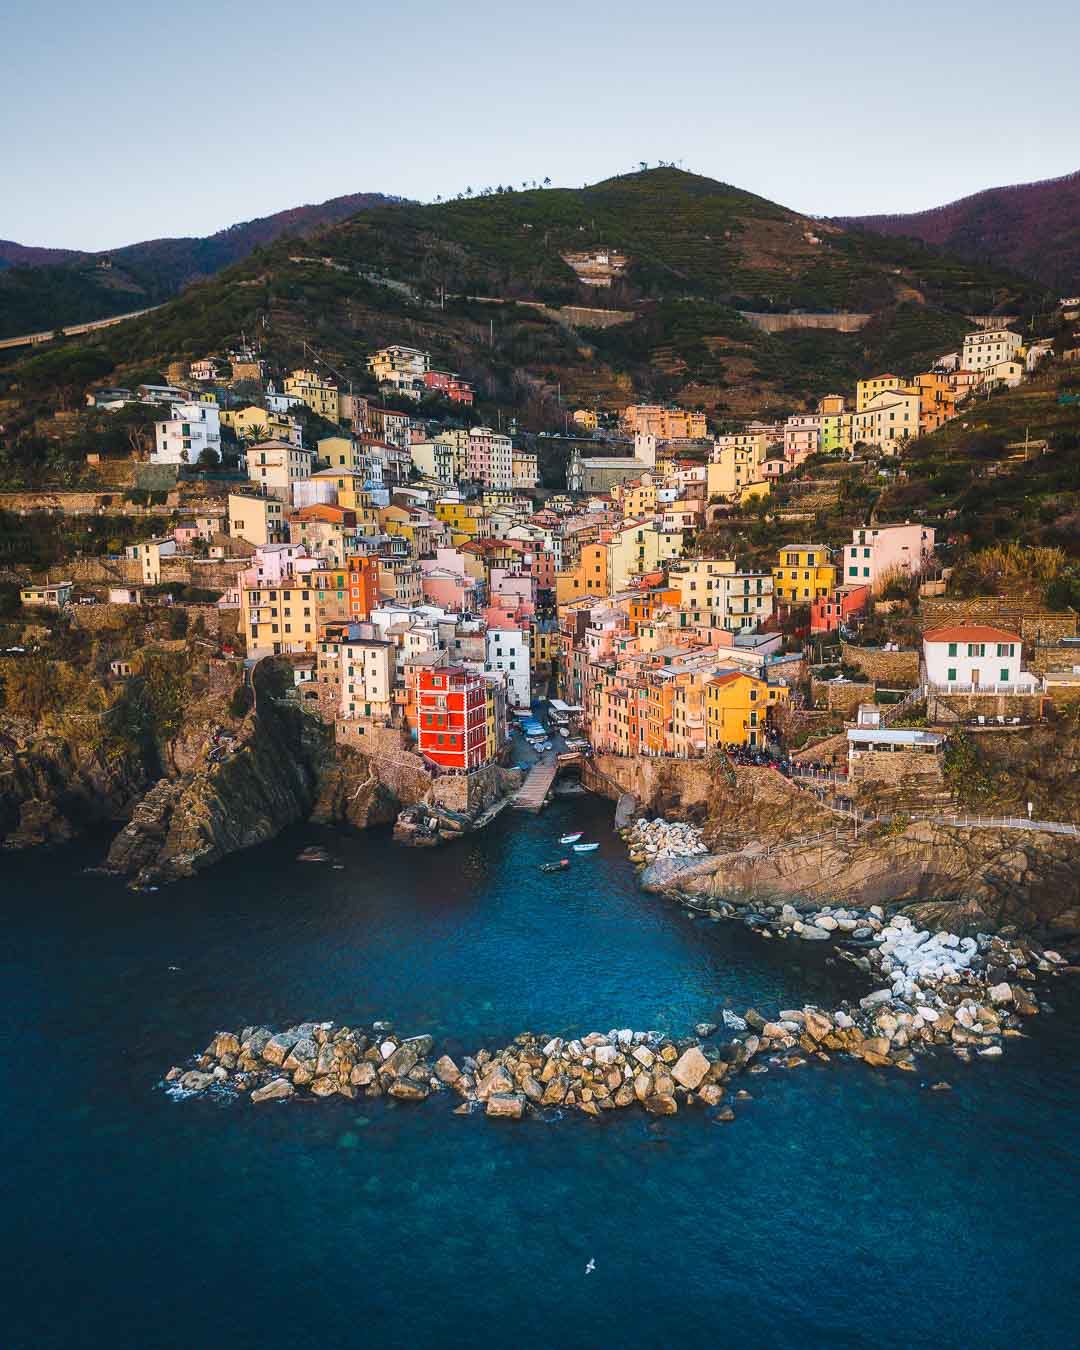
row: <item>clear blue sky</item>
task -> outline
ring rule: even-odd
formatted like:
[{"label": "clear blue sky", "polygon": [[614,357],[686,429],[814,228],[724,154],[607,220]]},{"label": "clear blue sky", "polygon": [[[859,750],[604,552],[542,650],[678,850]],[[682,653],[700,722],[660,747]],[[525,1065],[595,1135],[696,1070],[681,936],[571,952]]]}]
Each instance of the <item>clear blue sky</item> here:
[{"label": "clear blue sky", "polygon": [[169,7],[119,0],[103,7],[63,0],[8,0],[3,28],[1,237],[42,245],[100,248],[166,235],[204,234],[234,222],[353,191],[380,191],[427,199],[464,188],[550,176],[556,185],[580,185],[663,157],[815,215],[922,209],[997,184],[1055,176],[1080,169],[1080,4],[1075,0],[1044,0],[1035,7],[999,0],[964,7],[916,0],[900,5],[873,0],[732,4],[725,0],[613,5],[415,0],[241,4],[195,0]]}]

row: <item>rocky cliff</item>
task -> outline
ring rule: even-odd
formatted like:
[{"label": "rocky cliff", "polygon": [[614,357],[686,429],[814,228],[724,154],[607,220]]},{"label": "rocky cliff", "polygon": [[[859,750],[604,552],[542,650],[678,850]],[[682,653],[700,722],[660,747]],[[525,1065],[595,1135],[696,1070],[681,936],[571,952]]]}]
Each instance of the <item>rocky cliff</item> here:
[{"label": "rocky cliff", "polygon": [[645,761],[602,756],[597,759],[593,777],[633,793],[648,814],[664,813],[695,821],[712,855],[687,863],[662,859],[648,867],[641,880],[647,889],[745,902],[804,901],[890,905],[903,909],[919,923],[968,933],[1014,925],[1024,931],[1054,935],[1080,934],[1080,838],[1038,831],[976,829],[918,821],[860,829],[857,840],[852,819],[831,811],[771,769],[733,767],[718,759],[692,763]]},{"label": "rocky cliff", "polygon": [[317,797],[320,768],[326,753],[325,732],[297,708],[279,705],[269,698],[260,699],[259,712],[246,718],[236,739],[225,747],[211,743],[193,756],[183,756],[181,771],[161,778],[136,805],[130,821],[114,840],[105,866],[141,885],[185,877],[233,852],[264,842],[308,815]]}]

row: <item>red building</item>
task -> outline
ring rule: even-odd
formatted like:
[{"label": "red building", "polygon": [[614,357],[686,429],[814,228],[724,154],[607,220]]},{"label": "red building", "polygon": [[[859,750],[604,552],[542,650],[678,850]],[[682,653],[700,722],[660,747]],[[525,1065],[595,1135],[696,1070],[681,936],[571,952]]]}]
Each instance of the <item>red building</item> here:
[{"label": "red building", "polygon": [[371,610],[379,603],[379,561],[377,557],[354,555],[347,558],[349,588],[348,592],[350,617],[355,620],[366,621],[370,618]]},{"label": "red building", "polygon": [[423,381],[426,388],[439,393],[451,401],[471,406],[474,398],[472,387],[468,382],[449,372],[430,370],[423,375]]},{"label": "red building", "polygon": [[864,613],[871,597],[871,587],[867,585],[842,585],[834,588],[825,595],[814,598],[811,603],[811,633],[835,632],[847,616]]},{"label": "red building", "polygon": [[417,671],[417,742],[420,753],[440,767],[462,771],[476,769],[488,762],[487,693],[483,677],[458,666],[445,665]]}]

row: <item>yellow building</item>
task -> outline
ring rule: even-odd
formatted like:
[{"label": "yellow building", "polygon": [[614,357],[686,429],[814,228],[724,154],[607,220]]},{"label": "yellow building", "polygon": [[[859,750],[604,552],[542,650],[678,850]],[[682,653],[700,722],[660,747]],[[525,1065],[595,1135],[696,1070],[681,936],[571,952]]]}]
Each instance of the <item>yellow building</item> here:
[{"label": "yellow building", "polygon": [[640,479],[627,481],[612,488],[612,497],[619,505],[624,517],[630,518],[649,517],[655,515],[657,504],[657,486],[652,476],[644,473]]},{"label": "yellow building", "polygon": [[587,596],[607,596],[609,592],[609,576],[608,545],[603,542],[582,545],[577,563],[574,567],[556,574],[556,601],[558,605]]},{"label": "yellow building", "polygon": [[378,511],[379,524],[385,534],[405,538],[409,542],[411,556],[415,558],[428,555],[432,550],[432,533],[430,519],[425,513],[419,513],[395,506],[389,506]]},{"label": "yellow building", "polygon": [[588,431],[595,431],[598,427],[598,418],[597,414],[594,410],[586,409],[577,409],[573,414],[573,421],[576,426]]},{"label": "yellow building", "polygon": [[733,671],[717,675],[705,684],[705,731],[707,748],[714,749],[729,745],[762,746],[765,742],[769,709],[788,701],[789,689],[782,685],[770,685],[764,680],[743,672]]},{"label": "yellow building", "polygon": [[779,552],[777,565],[773,567],[774,596],[777,601],[791,604],[807,603],[832,591],[836,584],[836,568],[829,560],[829,550],[823,545],[792,544],[782,547]]},{"label": "yellow building", "polygon": [[474,503],[450,501],[437,501],[434,510],[436,519],[446,524],[450,531],[451,544],[455,547],[480,537],[483,531],[484,517],[483,508]]},{"label": "yellow building", "polygon": [[737,497],[739,504],[745,504],[756,497],[767,497],[771,492],[771,483],[766,479],[759,478],[745,484],[738,492]]},{"label": "yellow building", "polygon": [[856,389],[856,412],[863,412],[871,401],[883,392],[900,389],[904,383],[900,376],[892,374],[884,374],[879,376],[857,382]]},{"label": "yellow building", "polygon": [[300,446],[300,429],[291,417],[253,405],[238,409],[223,409],[220,413],[220,422],[222,426],[231,428],[239,439],[247,441],[280,441]]},{"label": "yellow building", "polygon": [[362,472],[366,466],[360,444],[350,436],[335,435],[320,438],[316,443],[318,459],[330,468],[356,472]]},{"label": "yellow building", "polygon": [[759,483],[762,477],[760,470],[768,451],[767,437],[763,434],[740,434],[718,438],[706,469],[706,488],[707,500],[740,498],[747,485]]},{"label": "yellow building", "polygon": [[920,427],[920,392],[904,389],[895,389],[879,394],[869,402],[863,410],[855,413],[852,419],[852,442],[879,448],[886,454],[895,454],[906,441],[919,435]]},{"label": "yellow building", "polygon": [[736,563],[734,559],[686,559],[674,565],[669,571],[669,586],[678,592],[678,606],[680,610],[726,613],[726,589],[721,577],[735,575]]},{"label": "yellow building", "polygon": [[324,379],[315,371],[298,369],[285,379],[283,385],[284,393],[299,398],[304,404],[323,417],[335,423],[339,421],[340,411],[339,391],[335,385]]},{"label": "yellow building", "polygon": [[230,493],[227,501],[229,534],[234,538],[240,538],[255,546],[259,546],[282,542],[285,536],[284,504],[277,498],[237,493]]},{"label": "yellow building", "polygon": [[301,577],[291,578],[275,584],[268,583],[257,587],[246,586],[241,589],[241,629],[247,645],[247,656],[257,658],[278,653],[315,652],[321,623],[344,619],[348,617],[347,573],[333,569],[321,569]]}]

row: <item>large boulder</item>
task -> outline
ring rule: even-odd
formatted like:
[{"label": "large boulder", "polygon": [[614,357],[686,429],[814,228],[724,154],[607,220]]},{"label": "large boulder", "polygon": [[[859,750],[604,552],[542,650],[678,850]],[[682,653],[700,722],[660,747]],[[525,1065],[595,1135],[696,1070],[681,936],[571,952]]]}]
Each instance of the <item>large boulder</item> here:
[{"label": "large boulder", "polygon": [[288,1070],[302,1069],[314,1074],[319,1052],[319,1048],[316,1042],[309,1036],[296,1041],[281,1066]]},{"label": "large boulder", "polygon": [[680,1057],[671,1070],[671,1077],[682,1086],[692,1091],[698,1088],[710,1070],[710,1063],[698,1046],[691,1046]]},{"label": "large boulder", "polygon": [[493,1067],[477,1082],[476,1095],[479,1100],[485,1101],[493,1094],[512,1094],[515,1084],[509,1072],[501,1064]]},{"label": "large boulder", "polygon": [[391,1084],[388,1090],[389,1095],[401,1100],[416,1101],[423,1100],[429,1095],[430,1089],[428,1084],[409,1077],[399,1077]]},{"label": "large boulder", "polygon": [[452,1085],[461,1077],[461,1073],[452,1058],[444,1054],[435,1062],[434,1069],[435,1076],[444,1084]]},{"label": "large boulder", "polygon": [[494,1092],[488,1096],[485,1110],[487,1116],[495,1118],[520,1119],[524,1115],[525,1105],[525,1098],[523,1094],[507,1092]]},{"label": "large boulder", "polygon": [[283,1031],[275,1034],[267,1040],[262,1050],[262,1059],[271,1064],[281,1066],[299,1039],[298,1034],[288,1031]]},{"label": "large boulder", "polygon": [[285,1099],[291,1097],[294,1093],[293,1085],[285,1077],[277,1077],[263,1087],[257,1089],[251,1093],[251,1101],[255,1104],[266,1101]]}]

